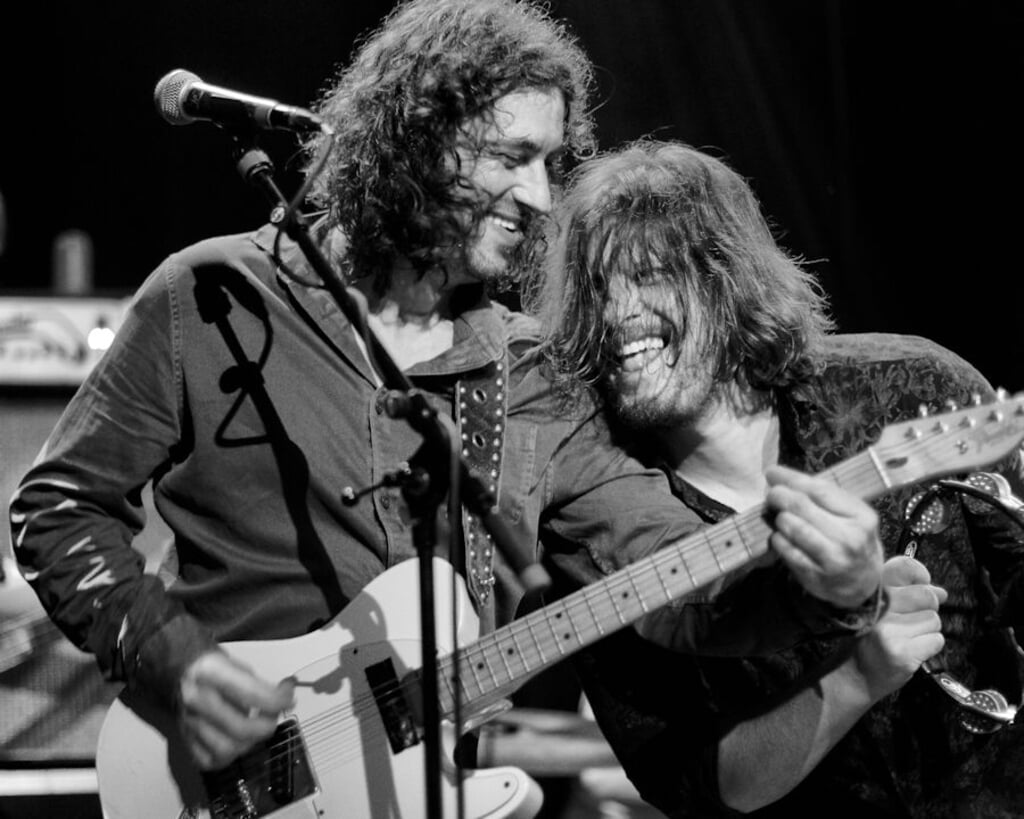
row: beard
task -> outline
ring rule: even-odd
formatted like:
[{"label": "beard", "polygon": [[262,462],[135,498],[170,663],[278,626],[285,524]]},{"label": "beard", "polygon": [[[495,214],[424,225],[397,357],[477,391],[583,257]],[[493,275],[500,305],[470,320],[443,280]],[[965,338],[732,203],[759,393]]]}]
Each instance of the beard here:
[{"label": "beard", "polygon": [[464,249],[462,256],[462,265],[472,278],[486,285],[487,291],[492,294],[502,293],[514,289],[520,278],[515,265],[516,253],[521,245],[514,248],[505,248],[489,253],[483,252],[477,244],[472,244]]},{"label": "beard", "polygon": [[534,217],[526,222],[523,240],[514,245],[495,249],[486,250],[474,239],[463,240],[460,265],[476,280],[485,284],[488,294],[493,296],[517,292],[525,276],[534,275],[539,271],[546,247],[545,226],[542,219]]},{"label": "beard", "polygon": [[602,382],[601,391],[604,403],[616,424],[629,431],[655,434],[665,431],[693,427],[706,415],[719,398],[720,388],[709,380],[705,384],[691,383],[688,389],[683,389],[674,378],[657,394],[639,395],[635,392],[618,390],[606,379]]}]

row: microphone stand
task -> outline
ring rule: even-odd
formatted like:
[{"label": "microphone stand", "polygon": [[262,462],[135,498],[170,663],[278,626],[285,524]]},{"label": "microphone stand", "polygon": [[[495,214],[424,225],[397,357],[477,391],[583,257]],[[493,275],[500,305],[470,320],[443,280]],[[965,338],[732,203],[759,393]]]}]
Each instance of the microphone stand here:
[{"label": "microphone stand", "polygon": [[522,575],[541,585],[547,580],[542,568],[527,563],[516,545],[514,536],[496,508],[496,500],[461,458],[455,436],[449,434],[421,391],[416,390],[366,324],[366,317],[340,277],[311,238],[303,221],[291,215],[292,209],[273,179],[273,165],[266,153],[256,146],[254,134],[232,133],[236,143],[237,168],[244,180],[261,190],[273,207],[270,220],[294,240],[367,346],[368,356],[387,387],[393,391],[389,401],[391,417],[404,417],[425,441],[410,461],[410,469],[396,479],[414,518],[413,537],[420,563],[420,603],[422,623],[422,698],[425,753],[427,818],[442,818],[440,719],[432,557],[436,543],[436,524],[438,508],[450,486],[452,494],[462,487],[461,499],[470,511],[479,516],[495,544]]}]

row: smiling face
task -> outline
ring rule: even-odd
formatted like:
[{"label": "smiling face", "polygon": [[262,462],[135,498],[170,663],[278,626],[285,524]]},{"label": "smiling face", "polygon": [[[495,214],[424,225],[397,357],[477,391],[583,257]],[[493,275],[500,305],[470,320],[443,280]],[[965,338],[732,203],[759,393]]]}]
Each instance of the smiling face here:
[{"label": "smiling face", "polygon": [[713,361],[703,352],[701,318],[692,310],[684,307],[673,290],[670,274],[639,282],[622,274],[609,279],[603,316],[608,332],[602,388],[612,411],[623,424],[636,430],[657,430],[694,425],[707,414],[717,399],[718,389],[712,374]]},{"label": "smiling face", "polygon": [[459,252],[454,252],[448,262],[449,284],[497,280],[509,273],[513,253],[522,244],[534,219],[549,214],[552,204],[549,169],[562,150],[564,134],[565,104],[561,93],[555,90],[525,89],[502,96],[495,104],[492,116],[475,119],[463,127],[456,146],[456,155],[460,164],[463,196],[469,206],[466,217],[469,234]]}]

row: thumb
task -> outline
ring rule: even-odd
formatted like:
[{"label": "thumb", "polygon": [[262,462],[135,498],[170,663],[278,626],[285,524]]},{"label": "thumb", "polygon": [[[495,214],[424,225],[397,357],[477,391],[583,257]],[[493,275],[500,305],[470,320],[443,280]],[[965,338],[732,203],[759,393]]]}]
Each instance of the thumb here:
[{"label": "thumb", "polygon": [[930,580],[930,574],[926,566],[919,561],[906,555],[900,555],[889,558],[883,565],[882,584],[890,586],[900,586],[916,584],[928,584]]}]

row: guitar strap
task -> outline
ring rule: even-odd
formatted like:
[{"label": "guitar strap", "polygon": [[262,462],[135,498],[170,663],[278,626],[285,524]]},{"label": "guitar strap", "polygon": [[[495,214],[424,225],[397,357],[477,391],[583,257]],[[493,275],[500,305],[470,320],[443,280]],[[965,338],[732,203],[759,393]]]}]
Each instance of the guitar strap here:
[{"label": "guitar strap", "polygon": [[[508,354],[507,349],[501,358],[459,380],[456,386],[455,412],[462,445],[462,456],[470,470],[496,499],[499,494],[507,403],[506,379],[508,368]],[[462,519],[467,585],[477,607],[481,622],[481,632],[485,633],[494,627],[494,544],[482,521],[463,506]]]}]

